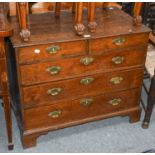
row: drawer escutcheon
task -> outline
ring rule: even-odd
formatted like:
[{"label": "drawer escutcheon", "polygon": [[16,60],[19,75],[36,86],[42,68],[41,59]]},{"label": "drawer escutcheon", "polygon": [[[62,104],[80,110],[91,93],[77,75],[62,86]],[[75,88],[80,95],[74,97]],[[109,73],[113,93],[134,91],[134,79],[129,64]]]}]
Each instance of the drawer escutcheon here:
[{"label": "drawer escutcheon", "polygon": [[124,37],[119,37],[112,40],[114,41],[112,41],[114,44],[119,46],[124,44],[126,40]]},{"label": "drawer escutcheon", "polygon": [[48,115],[49,117],[54,118],[58,118],[61,114],[61,110],[57,110],[50,112]]},{"label": "drawer escutcheon", "polygon": [[117,56],[112,58],[112,62],[115,64],[122,64],[125,58],[122,56]]},{"label": "drawer escutcheon", "polygon": [[115,98],[117,99],[110,100],[109,103],[110,104],[113,106],[117,106],[118,105],[123,101],[119,98]]},{"label": "drawer escutcheon", "polygon": [[114,77],[110,79],[110,81],[111,83],[117,85],[115,84],[119,84],[123,81],[123,77]]},{"label": "drawer escutcheon", "polygon": [[60,49],[60,47],[58,46],[50,46],[52,47],[47,47],[46,50],[47,53],[52,54],[56,54]]},{"label": "drawer escutcheon", "polygon": [[90,106],[93,102],[94,100],[90,98],[86,98],[88,99],[82,99],[80,102],[80,104],[86,107]]},{"label": "drawer escutcheon", "polygon": [[88,85],[92,83],[94,80],[94,78],[92,77],[87,77],[82,79],[81,78],[80,83],[84,85]]},{"label": "drawer escutcheon", "polygon": [[62,90],[62,88],[51,88],[53,89],[49,89],[47,92],[48,95],[55,96],[59,95]]},{"label": "drawer escutcheon", "polygon": [[93,63],[94,59],[93,57],[84,57],[80,59],[80,63],[86,66],[92,63]]},{"label": "drawer escutcheon", "polygon": [[61,71],[61,67],[59,66],[53,66],[49,67],[45,70],[48,72],[52,75],[56,75],[57,74]]}]

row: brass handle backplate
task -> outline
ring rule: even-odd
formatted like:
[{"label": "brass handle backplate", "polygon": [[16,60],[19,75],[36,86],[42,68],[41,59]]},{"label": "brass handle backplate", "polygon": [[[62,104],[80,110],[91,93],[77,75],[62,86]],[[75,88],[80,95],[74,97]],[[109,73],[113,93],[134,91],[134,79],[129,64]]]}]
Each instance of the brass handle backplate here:
[{"label": "brass handle backplate", "polygon": [[94,61],[94,58],[92,57],[84,57],[80,59],[80,63],[86,66],[90,64]]},{"label": "brass handle backplate", "polygon": [[84,85],[88,85],[94,81],[94,78],[92,77],[87,77],[82,79],[81,78],[80,83]]},{"label": "brass handle backplate", "polygon": [[115,106],[120,104],[122,100],[119,98],[115,98],[117,99],[110,100],[109,103],[114,106]]},{"label": "brass handle backplate", "polygon": [[58,46],[50,46],[52,47],[47,47],[46,50],[47,53],[52,54],[56,54],[60,49],[60,47]]},{"label": "brass handle backplate", "polygon": [[85,99],[83,99],[80,101],[80,105],[81,104],[86,107],[91,105],[93,103],[93,99],[89,98]]},{"label": "brass handle backplate", "polygon": [[59,66],[51,66],[53,67],[49,67],[45,70],[48,72],[52,75],[58,74],[61,70],[61,67]]},{"label": "brass handle backplate", "polygon": [[48,115],[49,117],[54,118],[58,118],[61,114],[61,110],[57,110],[50,112]]},{"label": "brass handle backplate", "polygon": [[114,77],[110,79],[110,82],[113,84],[119,84],[123,81],[123,77]]},{"label": "brass handle backplate", "polygon": [[59,95],[62,90],[62,88],[51,88],[53,89],[49,89],[47,92],[48,95],[55,96]]},{"label": "brass handle backplate", "polygon": [[116,45],[123,45],[125,42],[126,41],[124,37],[120,37],[113,39],[113,41],[112,42]]},{"label": "brass handle backplate", "polygon": [[124,60],[124,57],[122,56],[117,56],[112,58],[112,62],[115,64],[122,64]]}]

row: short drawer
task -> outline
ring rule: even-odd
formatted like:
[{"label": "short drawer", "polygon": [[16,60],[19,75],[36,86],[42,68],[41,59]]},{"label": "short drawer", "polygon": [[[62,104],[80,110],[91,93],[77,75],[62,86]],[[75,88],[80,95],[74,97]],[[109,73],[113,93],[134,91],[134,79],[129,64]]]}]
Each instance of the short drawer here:
[{"label": "short drawer", "polygon": [[118,49],[130,47],[135,46],[147,46],[148,40],[148,34],[130,34],[132,35],[127,35],[111,37],[103,38],[94,39],[90,40],[90,49],[91,53],[102,53],[106,51],[107,50]]},{"label": "short drawer", "polygon": [[103,118],[115,116],[126,110],[126,111],[139,106],[140,101],[140,93],[139,89],[132,89],[134,90],[130,90],[121,92],[107,94],[96,96],[86,96],[82,98],[75,100],[71,100],[63,102],[61,102],[57,104],[51,104],[48,106],[37,107],[24,110],[24,120],[25,130],[38,129],[49,127],[56,129],[66,126],[71,125],[80,123],[84,121],[87,122],[94,119],[94,117],[97,118]]},{"label": "short drawer", "polygon": [[[87,55],[73,58],[61,59],[57,61],[50,62],[46,62],[28,65],[21,65],[20,68],[21,79],[22,85],[28,85],[46,82],[65,79],[83,75],[83,74],[87,74],[94,73],[101,71],[115,70],[119,70],[122,68],[127,68],[134,67],[139,65],[143,66],[145,61],[146,53],[146,49],[140,48],[134,48],[127,50],[127,49],[108,52],[105,53],[101,55]],[[25,73],[29,73],[27,74],[25,76]]]},{"label": "short drawer", "polygon": [[18,48],[18,60],[20,64],[32,63],[51,59],[54,58],[55,60],[55,58],[68,56],[77,55],[85,54],[86,50],[86,42],[84,41],[73,41],[71,42],[65,42],[41,45],[37,45],[28,47]]},{"label": "short drawer", "polygon": [[38,104],[39,105],[43,103],[47,104],[49,101],[54,103],[55,102],[64,100],[73,99],[86,95],[94,95],[102,93],[112,92],[129,89],[133,88],[138,87],[141,85],[143,77],[143,69],[137,69],[133,70],[116,72],[100,73],[99,73],[87,76],[75,78],[73,79],[65,80],[53,82],[46,84],[44,84],[32,86],[22,88],[23,100],[23,104],[26,105],[34,105]]}]

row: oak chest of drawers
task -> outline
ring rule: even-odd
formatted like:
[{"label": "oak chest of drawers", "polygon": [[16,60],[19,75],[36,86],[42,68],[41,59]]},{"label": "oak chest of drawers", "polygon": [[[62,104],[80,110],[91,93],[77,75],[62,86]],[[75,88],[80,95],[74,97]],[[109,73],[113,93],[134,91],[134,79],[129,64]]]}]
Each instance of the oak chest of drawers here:
[{"label": "oak chest of drawers", "polygon": [[30,147],[36,145],[36,138],[40,135],[48,132],[54,130],[70,126],[110,117],[117,116],[122,116],[126,115],[130,117],[130,122],[135,122],[139,120],[140,116],[140,98],[146,52],[148,40],[149,29],[143,25],[139,27],[134,27],[132,21],[131,17],[119,10],[97,10],[97,18],[98,28],[94,34],[90,34],[86,33],[83,37],[76,36],[74,32],[72,17],[68,12],[63,14],[60,21],[54,18],[54,15],[50,14],[34,15],[30,16],[30,20],[31,38],[29,42],[22,42],[18,36],[19,30],[16,18],[12,18],[11,22],[15,30],[15,34],[11,39],[10,49],[13,51],[8,54],[11,63],[9,72],[13,75],[11,79],[12,83],[11,87],[13,104],[21,132],[21,136],[24,147]]}]

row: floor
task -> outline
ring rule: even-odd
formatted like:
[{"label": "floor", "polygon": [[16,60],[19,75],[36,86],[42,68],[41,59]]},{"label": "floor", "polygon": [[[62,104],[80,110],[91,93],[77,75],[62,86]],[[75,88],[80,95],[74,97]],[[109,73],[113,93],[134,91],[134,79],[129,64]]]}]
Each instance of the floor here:
[{"label": "floor", "polygon": [[[13,119],[13,130],[14,150],[9,152],[17,152],[15,153],[21,152],[25,153],[32,152],[63,152],[69,153],[70,152],[90,152],[97,153],[95,152],[112,153],[116,152],[119,153],[136,152],[136,153],[145,151],[151,149],[155,148],[155,109],[151,119],[151,123],[149,129],[141,129],[141,125],[144,115],[144,111],[142,111],[142,115],[140,121],[136,123],[130,124],[127,117],[117,117],[104,120],[86,124],[59,130],[58,131],[50,132],[46,135],[39,137],[37,141],[37,146],[29,149],[23,149],[20,141],[20,137],[19,132],[15,118],[12,113]],[[2,107],[0,105],[0,130],[1,128],[0,137],[0,152],[8,152],[6,143],[5,122],[3,111]],[[142,96],[145,102],[147,97],[144,91],[142,91]],[[149,80],[144,80],[147,85],[149,88]]]}]

